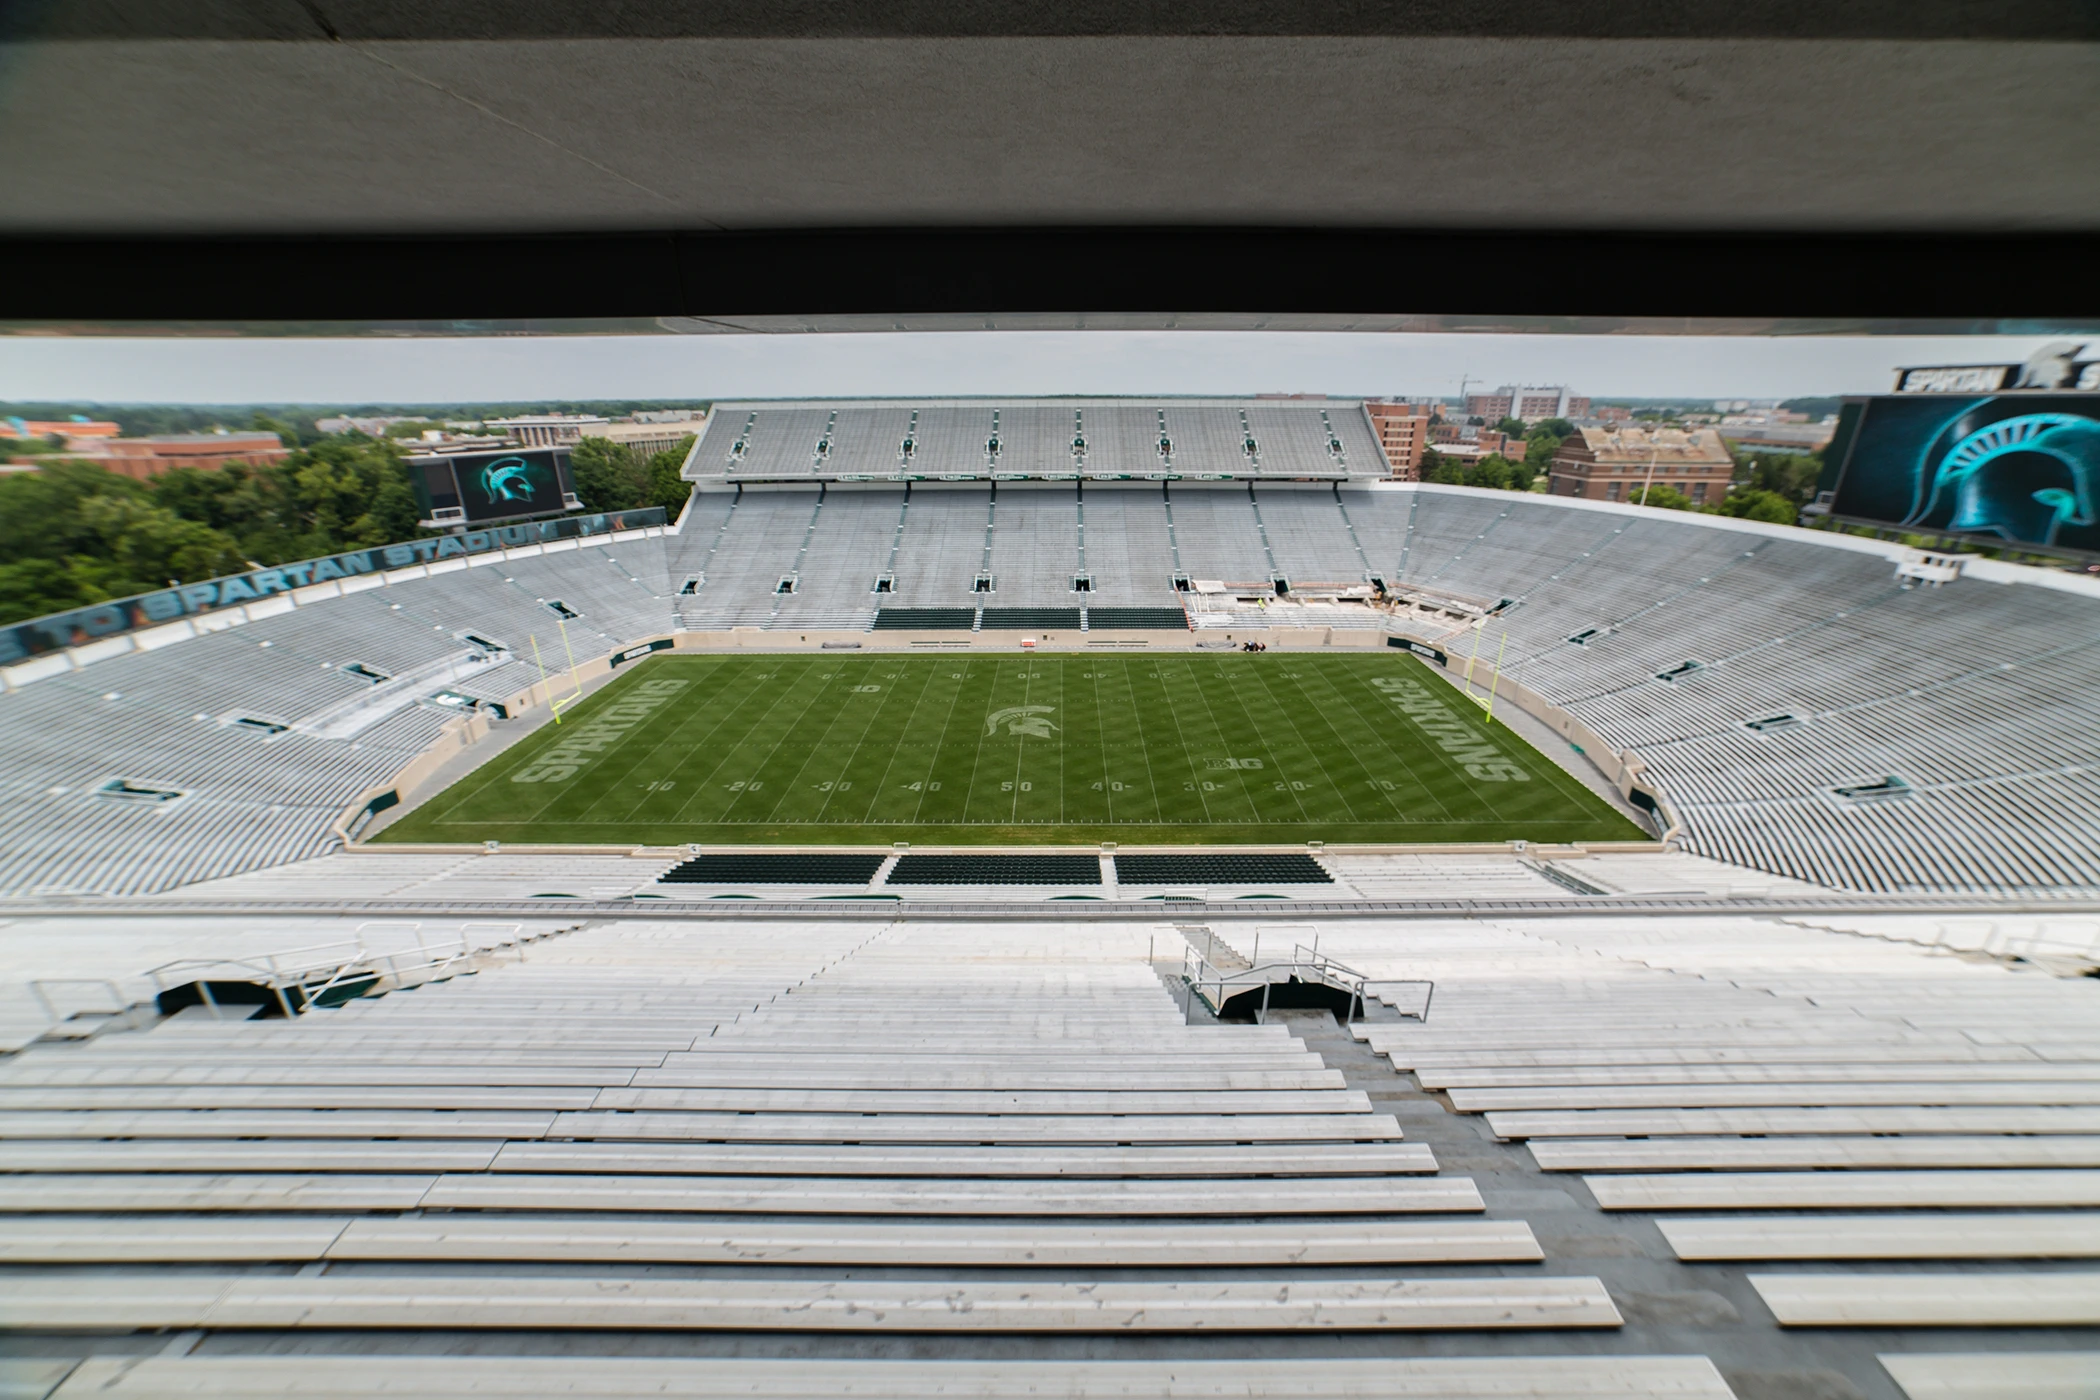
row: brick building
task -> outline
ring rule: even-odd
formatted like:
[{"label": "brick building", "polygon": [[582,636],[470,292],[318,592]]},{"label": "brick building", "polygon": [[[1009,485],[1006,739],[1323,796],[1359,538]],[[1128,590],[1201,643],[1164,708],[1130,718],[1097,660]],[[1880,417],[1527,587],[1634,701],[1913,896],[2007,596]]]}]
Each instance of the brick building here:
[{"label": "brick building", "polygon": [[1376,437],[1396,479],[1419,480],[1422,454],[1430,439],[1431,405],[1389,401],[1367,400],[1364,407],[1371,420]]},{"label": "brick building", "polygon": [[1467,423],[1444,420],[1432,426],[1431,445],[1440,452],[1448,446],[1460,446],[1476,450],[1481,454],[1495,453],[1522,456],[1526,446],[1521,438],[1512,438],[1497,430]]},{"label": "brick building", "polygon": [[265,431],[202,434],[176,434],[137,438],[102,439],[92,444],[93,459],[117,474],[142,480],[175,468],[190,467],[216,471],[233,462],[265,465],[290,455],[276,434]]},{"label": "brick building", "polygon": [[1550,494],[1613,501],[1626,500],[1638,494],[1652,467],[1654,486],[1674,489],[1698,504],[1717,502],[1726,494],[1734,469],[1733,455],[1716,430],[1582,428],[1563,442],[1552,460],[1548,477]]},{"label": "brick building", "polygon": [[116,422],[79,419],[55,420],[27,420],[11,418],[0,421],[0,440],[42,439],[55,437],[63,440],[69,447],[75,445],[77,440],[83,441],[116,438],[121,430]]},{"label": "brick building", "polygon": [[1491,393],[1467,395],[1464,415],[1479,418],[1491,426],[1507,417],[1515,417],[1528,424],[1552,418],[1574,419],[1587,417],[1590,407],[1589,397],[1572,395],[1565,386],[1518,386],[1506,385]]}]

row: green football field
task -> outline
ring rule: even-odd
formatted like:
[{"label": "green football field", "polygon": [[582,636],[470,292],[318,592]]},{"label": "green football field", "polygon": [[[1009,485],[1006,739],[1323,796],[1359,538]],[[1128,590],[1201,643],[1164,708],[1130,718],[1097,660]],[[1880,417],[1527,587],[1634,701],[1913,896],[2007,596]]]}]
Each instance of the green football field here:
[{"label": "green football field", "polygon": [[1231,843],[1641,840],[1645,833],[1410,656],[1382,654],[655,656],[384,829],[378,841],[652,844],[888,844]]}]

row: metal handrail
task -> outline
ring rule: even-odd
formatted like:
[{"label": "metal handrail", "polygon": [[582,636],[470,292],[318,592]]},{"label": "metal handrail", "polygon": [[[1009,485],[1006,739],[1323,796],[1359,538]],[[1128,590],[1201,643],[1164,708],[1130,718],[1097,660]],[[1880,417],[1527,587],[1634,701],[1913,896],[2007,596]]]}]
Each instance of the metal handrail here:
[{"label": "metal handrail", "polygon": [[1436,985],[1434,981],[1429,979],[1381,979],[1380,986],[1397,986],[1420,985],[1429,989],[1419,1014],[1399,1010],[1400,1016],[1419,1020],[1426,1023],[1433,1000]]},{"label": "metal handrail", "polygon": [[[251,958],[192,958],[175,960],[147,971],[158,992],[168,991],[171,978],[196,982],[203,1002],[217,1014],[218,1004],[210,989],[209,972],[223,970],[236,974],[227,980],[257,981],[270,991],[287,1018],[303,1015],[329,993],[346,984],[367,977],[399,987],[448,976],[452,969],[478,958],[512,950],[523,958],[523,945],[542,935],[526,935],[520,923],[463,923],[456,940],[433,949],[416,922],[371,921],[359,927],[357,939],[310,945]],[[368,930],[405,930],[415,939],[415,950],[378,954],[371,952],[366,937]],[[347,949],[348,953],[286,967],[288,959]],[[497,930],[503,936],[478,947],[470,935],[473,930]],[[297,1006],[286,992],[297,989]]]},{"label": "metal handrail", "polygon": [[[389,982],[396,988],[441,978],[458,966],[503,953],[513,953],[522,962],[526,943],[575,929],[574,925],[527,934],[522,923],[463,923],[456,942],[433,950],[415,923],[370,923],[360,926],[359,938],[307,945],[250,957],[180,958],[150,968],[140,975],[150,980],[157,996],[186,981],[195,983],[201,1001],[218,1019],[221,1007],[211,988],[214,973],[222,974],[218,980],[257,982],[271,993],[287,1019],[312,1010],[327,994],[362,977]],[[109,978],[57,978],[30,979],[27,986],[54,1028],[66,1020],[50,989],[70,985],[101,987],[111,1002],[110,1016],[123,1017],[128,1028],[139,1029],[137,1013],[144,1003],[130,1001],[122,986]],[[372,954],[363,935],[370,928],[407,928],[417,939],[413,959],[409,952]],[[498,935],[487,944],[476,944],[475,931]],[[287,993],[297,989],[297,1005]]]},{"label": "metal handrail", "polygon": [[[1259,984],[1264,990],[1262,1010],[1257,1014],[1257,1023],[1265,1023],[1269,988],[1278,980],[1317,981],[1351,994],[1349,1021],[1352,1025],[1365,1002],[1368,980],[1365,974],[1298,944],[1289,959],[1273,961],[1230,971],[1216,968],[1191,945],[1184,950],[1183,977],[1193,996],[1203,995],[1207,986],[1212,992],[1204,998],[1216,1012],[1228,1001],[1227,986],[1249,989]],[[1280,980],[1275,974],[1279,972],[1286,974]]]},{"label": "metal handrail", "polygon": [[[1193,944],[1184,948],[1182,977],[1193,997],[1201,995],[1216,1013],[1229,998],[1226,987],[1249,989],[1256,985],[1264,987],[1263,1006],[1256,1023],[1265,1023],[1268,1000],[1266,988],[1278,980],[1274,973],[1283,972],[1286,980],[1314,980],[1351,994],[1350,1025],[1367,1005],[1371,976],[1302,944],[1294,946],[1291,958],[1229,971],[1217,968]],[[1401,1016],[1427,1022],[1436,986],[1431,979],[1378,979],[1380,985],[1393,986],[1421,985],[1429,989],[1420,1013],[1400,1012]],[[1300,975],[1309,971],[1311,978]]]},{"label": "metal handrail", "polygon": [[[114,1016],[128,1015],[131,1008],[118,985],[113,980],[97,978],[44,978],[31,980],[28,984],[29,991],[43,1009],[49,1022],[56,1027],[70,1017],[62,1014],[47,989],[68,985],[99,987],[107,993],[112,1005],[106,1014]],[[95,1008],[82,1008],[96,1014],[104,1014]],[[70,1015],[80,1015],[79,1010]]]}]

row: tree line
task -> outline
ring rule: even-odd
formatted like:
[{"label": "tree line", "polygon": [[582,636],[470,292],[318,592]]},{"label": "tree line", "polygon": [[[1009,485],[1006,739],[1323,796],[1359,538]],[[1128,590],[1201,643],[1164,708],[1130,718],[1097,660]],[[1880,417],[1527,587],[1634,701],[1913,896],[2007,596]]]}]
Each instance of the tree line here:
[{"label": "tree line", "polygon": [[[294,452],[268,465],[233,463],[219,469],[179,468],[139,482],[90,461],[47,457],[36,471],[0,475],[0,624],[257,568],[406,540],[437,532],[422,529],[402,443],[351,432],[306,440],[285,424],[257,413],[249,426],[274,433]],[[603,439],[587,439],[571,454],[577,494],[587,508],[598,512],[661,505],[674,519],[689,491],[678,475],[683,448],[649,456]]]},{"label": "tree line", "polygon": [[517,402],[401,404],[107,404],[83,401],[0,401],[0,418],[15,417],[35,421],[64,421],[73,417],[116,422],[124,436],[148,436],[247,427],[257,415],[271,420],[287,435],[286,446],[308,446],[325,437],[314,425],[317,419],[335,417],[414,417],[421,427],[433,427],[448,421],[480,421],[525,413],[584,414],[616,419],[641,411],[706,408],[706,400],[578,400]]}]

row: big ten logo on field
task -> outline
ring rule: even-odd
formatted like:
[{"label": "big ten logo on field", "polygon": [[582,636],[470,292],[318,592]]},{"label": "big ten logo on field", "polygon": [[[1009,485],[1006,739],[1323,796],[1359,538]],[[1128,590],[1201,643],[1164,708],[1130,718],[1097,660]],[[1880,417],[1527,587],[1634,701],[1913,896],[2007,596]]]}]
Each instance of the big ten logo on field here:
[{"label": "big ten logo on field", "polygon": [[995,711],[987,717],[985,737],[996,736],[1000,725],[1006,725],[1008,736],[1051,738],[1058,727],[1047,718],[1056,711],[1054,706],[1014,706]]},{"label": "big ten logo on field", "polygon": [[662,678],[640,682],[559,741],[550,750],[512,776],[512,782],[529,783],[567,780],[597,755],[623,741],[631,731],[690,683],[684,679]]},{"label": "big ten logo on field", "polygon": [[1205,760],[1205,768],[1215,770],[1259,770],[1264,768],[1264,760],[1257,758],[1213,758]]},{"label": "big ten logo on field", "polygon": [[1399,677],[1380,677],[1370,681],[1398,710],[1410,720],[1449,757],[1463,764],[1466,773],[1478,780],[1493,782],[1529,782],[1529,775],[1482,734],[1453,716],[1437,696],[1419,682]]}]

